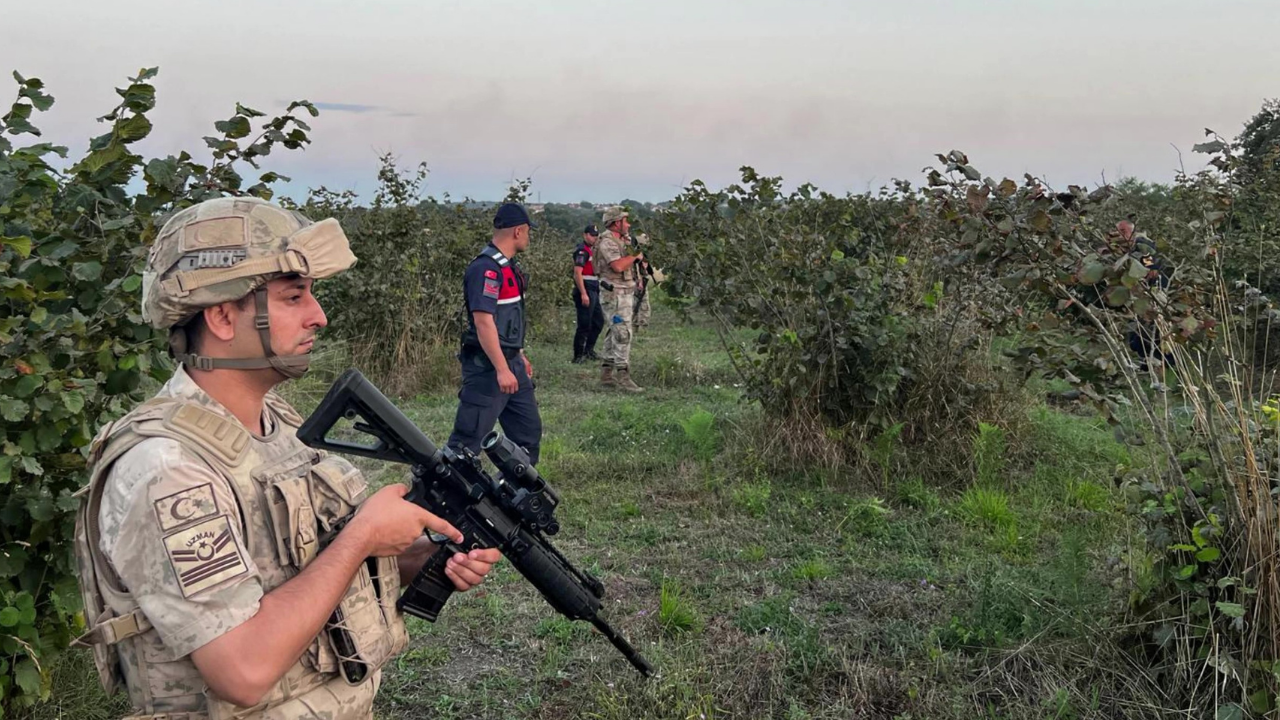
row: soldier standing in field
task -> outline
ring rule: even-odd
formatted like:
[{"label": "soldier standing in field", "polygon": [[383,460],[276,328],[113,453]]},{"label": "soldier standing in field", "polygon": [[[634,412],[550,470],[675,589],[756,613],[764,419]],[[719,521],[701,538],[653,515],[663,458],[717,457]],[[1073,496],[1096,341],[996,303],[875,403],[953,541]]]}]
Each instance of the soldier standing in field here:
[{"label": "soldier standing in field", "polygon": [[630,375],[630,362],[636,294],[639,284],[639,268],[637,263],[643,260],[643,253],[630,254],[628,213],[620,207],[610,207],[603,214],[602,223],[606,226],[596,246],[597,267],[601,278],[601,301],[607,329],[603,351],[601,383],[606,387],[616,387],[632,392],[641,392],[642,388],[635,384]]},{"label": "soldier standing in field", "polygon": [[574,364],[600,359],[593,349],[604,325],[604,318],[600,300],[600,285],[593,261],[594,249],[600,233],[594,224],[584,228],[583,241],[576,246],[573,253],[574,275],[573,299],[577,313],[577,319],[572,360]]},{"label": "soldier standing in field", "polygon": [[517,203],[503,203],[495,213],[492,240],[468,266],[463,283],[468,326],[463,330],[460,355],[462,382],[454,427],[447,444],[454,449],[464,447],[478,454],[482,440],[500,420],[504,433],[514,442],[524,448],[535,465],[539,457],[542,424],[534,390],[533,367],[523,350],[526,332],[525,298],[527,279],[514,260],[515,256],[528,248],[533,223],[523,206]]},{"label": "soldier standing in field", "polygon": [[[371,494],[361,473],[344,459],[305,447],[294,435],[303,419],[272,388],[306,372],[317,332],[328,322],[312,292],[314,281],[342,273],[357,261],[336,219],[314,223],[297,213],[251,198],[221,198],[186,208],[166,222],[150,252],[144,273],[143,314],[154,328],[168,330],[170,351],[179,364],[172,378],[149,401],[102,429],[89,450],[89,485],[82,491],[75,546],[88,631],[76,642],[93,648],[100,679],[109,695],[122,685],[128,692],[136,720],[302,719],[369,720],[383,665],[407,645],[406,630],[395,605],[400,589],[440,547],[422,535],[428,528],[461,543],[462,537],[454,527],[402,497],[408,488],[396,483]],[[493,549],[451,556],[446,573],[460,591],[480,583],[500,556]]]}]

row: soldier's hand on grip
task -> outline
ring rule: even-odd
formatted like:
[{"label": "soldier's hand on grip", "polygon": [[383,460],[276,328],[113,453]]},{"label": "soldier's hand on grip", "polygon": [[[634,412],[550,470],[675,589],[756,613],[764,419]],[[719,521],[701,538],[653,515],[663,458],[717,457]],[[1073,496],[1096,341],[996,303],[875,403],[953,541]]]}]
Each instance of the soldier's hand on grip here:
[{"label": "soldier's hand on grip", "polygon": [[356,526],[358,532],[362,532],[372,557],[398,556],[423,535],[425,529],[447,536],[456,543],[461,543],[463,539],[462,533],[445,520],[402,498],[410,489],[401,483],[386,486],[370,497],[361,505],[348,527]]},{"label": "soldier's hand on grip", "polygon": [[494,547],[485,549],[474,549],[467,553],[457,553],[450,557],[445,568],[445,573],[459,591],[466,591],[483,582],[484,578],[490,571],[493,565],[501,559],[500,551]]}]

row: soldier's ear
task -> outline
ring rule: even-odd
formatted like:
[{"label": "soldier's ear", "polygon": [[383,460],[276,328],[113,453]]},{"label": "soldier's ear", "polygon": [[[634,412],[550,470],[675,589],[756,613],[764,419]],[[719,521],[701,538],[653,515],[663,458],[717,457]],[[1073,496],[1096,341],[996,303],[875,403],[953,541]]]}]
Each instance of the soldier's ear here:
[{"label": "soldier's ear", "polygon": [[235,337],[237,322],[244,316],[252,317],[252,302],[248,307],[248,311],[235,302],[226,302],[206,308],[202,312],[204,319],[205,331],[211,339],[226,342],[230,341]]}]

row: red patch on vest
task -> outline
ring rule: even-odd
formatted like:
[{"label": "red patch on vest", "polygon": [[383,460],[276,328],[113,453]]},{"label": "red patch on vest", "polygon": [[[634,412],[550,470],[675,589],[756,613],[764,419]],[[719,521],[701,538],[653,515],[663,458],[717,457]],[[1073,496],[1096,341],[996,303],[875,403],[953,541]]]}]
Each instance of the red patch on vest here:
[{"label": "red patch on vest", "polygon": [[489,270],[485,270],[485,277],[491,279],[497,279],[498,275],[497,271]]},{"label": "red patch on vest", "polygon": [[505,300],[518,297],[521,295],[517,284],[514,270],[509,267],[503,267],[502,272],[504,281],[501,288],[500,294],[498,299]]}]

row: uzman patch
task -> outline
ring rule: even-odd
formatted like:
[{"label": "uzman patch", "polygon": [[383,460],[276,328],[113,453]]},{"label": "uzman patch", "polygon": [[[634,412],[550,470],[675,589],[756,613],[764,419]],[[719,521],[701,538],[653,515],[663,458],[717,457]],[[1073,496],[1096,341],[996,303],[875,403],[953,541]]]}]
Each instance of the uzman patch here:
[{"label": "uzman patch", "polygon": [[216,585],[244,574],[249,570],[231,528],[228,516],[224,514],[165,536],[164,541],[169,559],[179,583],[183,596],[188,598]]},{"label": "uzman patch", "polygon": [[218,513],[218,508],[211,484],[206,483],[162,498],[153,502],[156,516],[162,530],[166,532],[187,524],[192,523]]}]

